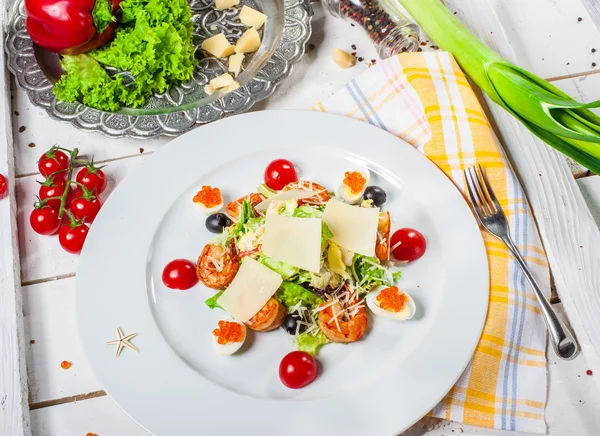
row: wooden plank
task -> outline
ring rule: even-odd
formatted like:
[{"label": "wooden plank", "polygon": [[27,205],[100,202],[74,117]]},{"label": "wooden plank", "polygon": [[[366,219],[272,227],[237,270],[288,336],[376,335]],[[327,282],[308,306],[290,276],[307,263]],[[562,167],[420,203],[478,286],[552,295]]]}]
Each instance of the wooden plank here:
[{"label": "wooden plank", "polygon": [[[0,172],[8,179],[8,192],[0,201],[0,361],[0,435],[20,436],[31,435],[30,418],[27,403],[27,389],[22,307],[20,288],[19,255],[16,234],[16,207],[13,141],[11,127],[11,102],[9,96],[9,77],[5,67],[4,44],[0,51]],[[4,3],[0,11],[0,21],[4,22],[6,12]]]},{"label": "wooden plank", "polygon": [[[30,406],[35,407],[39,403],[101,390],[102,388],[92,372],[79,341],[75,316],[75,278],[71,278],[23,287],[25,330],[25,337],[27,346],[28,378],[30,393]],[[65,371],[60,365],[65,360],[71,363],[71,367]]]},{"label": "wooden plank", "polygon": [[600,3],[596,0],[581,0],[587,10],[592,20],[595,24],[598,29],[600,29]]},{"label": "wooden plank", "polygon": [[[557,290],[574,328],[588,364],[593,371],[600,374],[600,316],[600,276],[596,273],[600,268],[600,232],[594,221],[563,156],[536,138],[513,117],[488,99],[492,114],[504,140],[505,147],[521,179],[536,218],[541,236],[547,253]],[[459,18],[471,28],[477,36],[509,60],[520,63],[495,13],[486,3],[472,0],[449,0],[447,4],[460,5],[463,12]],[[494,28],[494,34],[490,34],[490,28]],[[594,377],[600,387],[599,378]]]},{"label": "wooden plank", "polygon": [[578,180],[578,184],[580,188],[584,198],[590,210],[592,215],[598,226],[600,226],[600,176],[595,175],[597,176],[593,176]]}]

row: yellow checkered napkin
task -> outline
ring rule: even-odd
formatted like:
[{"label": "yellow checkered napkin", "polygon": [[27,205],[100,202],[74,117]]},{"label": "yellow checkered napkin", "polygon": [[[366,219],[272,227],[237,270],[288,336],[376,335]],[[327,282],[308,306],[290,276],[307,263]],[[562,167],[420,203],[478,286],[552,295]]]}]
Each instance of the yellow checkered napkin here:
[{"label": "yellow checkered napkin", "polygon": [[[508,217],[513,237],[543,289],[549,290],[549,272],[546,257],[523,192],[500,147],[495,141],[487,119],[464,75],[451,55],[444,53],[411,53],[388,59],[369,69],[327,100],[315,106],[314,110],[335,113],[362,120],[395,134],[417,148],[442,169],[464,194],[465,188],[462,170],[476,164],[484,165],[500,202]],[[490,303],[483,333],[472,360],[457,383],[431,413],[435,416],[472,425],[524,432],[546,433],[544,417],[547,379],[545,354],[546,330],[533,291],[529,288],[521,271],[502,243],[483,232],[490,270]]]}]

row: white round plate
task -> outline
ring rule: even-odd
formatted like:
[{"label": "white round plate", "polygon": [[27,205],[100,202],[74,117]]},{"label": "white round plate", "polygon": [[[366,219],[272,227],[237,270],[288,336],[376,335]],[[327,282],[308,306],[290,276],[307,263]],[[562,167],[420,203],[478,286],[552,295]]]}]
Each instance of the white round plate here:
[{"label": "white round plate", "polygon": [[[111,195],[93,224],[82,254],[77,275],[77,313],[80,335],[90,363],[102,386],[133,419],[156,436],[205,435],[393,435],[403,431],[432,409],[454,384],[470,360],[481,333],[488,305],[488,266],[480,231],[465,201],[450,180],[417,150],[394,136],[368,124],[338,116],[298,111],[266,111],[228,118],[197,129],[178,138],[139,164]],[[389,196],[385,208],[391,211],[394,228],[413,227],[424,233],[429,247],[422,259],[404,267],[400,287],[412,295],[418,307],[415,318],[403,323],[371,317],[369,331],[360,341],[347,345],[329,344],[319,352],[320,375],[315,382],[300,390],[289,390],[278,381],[279,360],[292,349],[284,330],[252,335],[240,354],[220,357],[213,351],[211,332],[225,312],[209,309],[203,301],[215,293],[200,284],[188,291],[168,291],[161,282],[162,268],[173,258],[187,258],[194,261],[211,237],[192,198],[204,183],[219,187],[227,202],[253,191],[262,181],[264,169],[271,160],[284,157],[294,162],[303,176],[334,190],[346,170],[356,161],[365,163],[371,171],[371,183],[383,187]],[[141,350],[138,354],[128,348],[116,359],[114,346],[105,343],[116,337],[116,326],[126,334],[140,333],[132,342]]]}]

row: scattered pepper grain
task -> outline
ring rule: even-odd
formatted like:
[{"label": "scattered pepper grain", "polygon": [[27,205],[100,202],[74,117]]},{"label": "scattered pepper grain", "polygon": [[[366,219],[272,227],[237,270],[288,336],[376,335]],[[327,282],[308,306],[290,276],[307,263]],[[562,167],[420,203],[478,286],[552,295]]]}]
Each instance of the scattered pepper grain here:
[{"label": "scattered pepper grain", "polygon": [[19,133],[23,133],[26,129],[26,126],[20,126],[19,129]]}]

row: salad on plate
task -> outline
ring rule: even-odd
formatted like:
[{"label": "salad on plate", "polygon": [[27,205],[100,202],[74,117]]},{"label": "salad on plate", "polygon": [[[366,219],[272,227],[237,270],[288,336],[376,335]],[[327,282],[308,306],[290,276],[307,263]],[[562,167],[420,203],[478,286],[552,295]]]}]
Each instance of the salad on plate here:
[{"label": "salad on plate", "polygon": [[280,363],[280,380],[289,388],[300,388],[313,381],[317,375],[315,357],[321,347],[329,343],[352,343],[360,340],[369,328],[368,312],[398,322],[411,320],[416,310],[414,299],[397,285],[401,277],[399,265],[419,259],[426,251],[426,239],[415,229],[403,228],[392,232],[392,216],[384,207],[387,199],[387,193],[378,186],[370,185],[370,171],[364,164],[358,163],[340,175],[340,183],[332,191],[316,182],[299,178],[294,163],[278,158],[266,167],[263,183],[256,190],[226,204],[219,188],[206,185],[191,199],[207,217],[205,224],[208,230],[218,236],[203,248],[195,265],[181,258],[168,264],[163,273],[163,283],[171,289],[188,289],[198,281],[217,292],[205,301],[211,309],[224,311],[228,316],[219,321],[213,332],[213,343],[218,354],[231,355],[239,351],[247,336],[247,328],[260,332],[269,332],[280,328],[285,331],[296,350],[285,356]]}]

